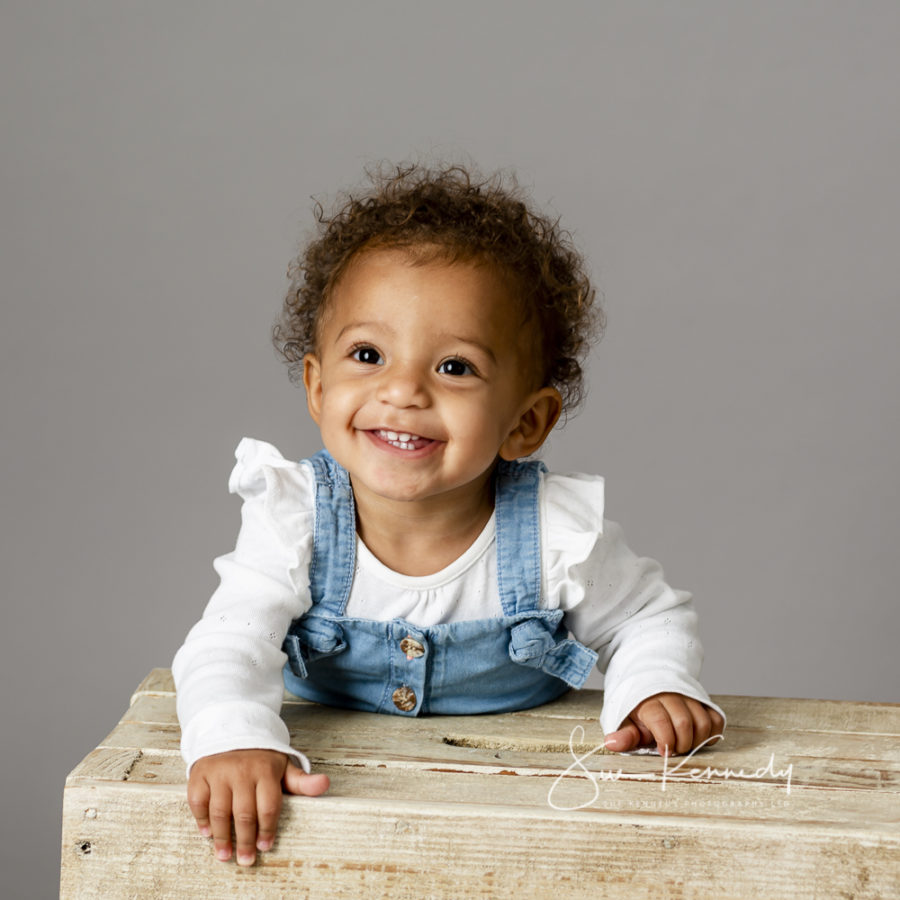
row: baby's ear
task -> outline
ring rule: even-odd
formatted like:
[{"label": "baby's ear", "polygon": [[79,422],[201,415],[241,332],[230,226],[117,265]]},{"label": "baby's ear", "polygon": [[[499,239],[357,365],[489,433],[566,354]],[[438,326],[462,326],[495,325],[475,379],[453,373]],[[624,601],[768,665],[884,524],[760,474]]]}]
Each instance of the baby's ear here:
[{"label": "baby's ear", "polygon": [[317,425],[320,423],[320,417],[322,397],[321,371],[320,362],[314,354],[309,353],[304,356],[303,363],[303,382],[306,390],[308,410],[312,418]]},{"label": "baby's ear", "polygon": [[560,416],[562,405],[561,396],[555,388],[545,386],[530,396],[526,402],[525,408],[512,432],[507,437],[501,446],[499,452],[500,457],[509,461],[528,456],[536,452],[544,442]]}]

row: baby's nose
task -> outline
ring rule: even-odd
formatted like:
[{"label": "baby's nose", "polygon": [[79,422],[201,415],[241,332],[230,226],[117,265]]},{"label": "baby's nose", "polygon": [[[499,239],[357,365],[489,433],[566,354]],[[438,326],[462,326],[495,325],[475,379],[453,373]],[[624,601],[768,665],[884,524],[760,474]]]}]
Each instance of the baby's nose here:
[{"label": "baby's nose", "polygon": [[394,366],[381,377],[377,394],[379,400],[400,407],[407,407],[412,406],[423,407],[428,405],[429,399],[426,374],[420,371],[418,367],[410,366]]}]

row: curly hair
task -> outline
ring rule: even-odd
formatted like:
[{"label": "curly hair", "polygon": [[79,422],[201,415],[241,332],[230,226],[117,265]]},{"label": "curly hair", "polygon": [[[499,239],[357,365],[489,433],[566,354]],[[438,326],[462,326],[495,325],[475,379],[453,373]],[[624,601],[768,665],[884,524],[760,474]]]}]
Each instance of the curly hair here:
[{"label": "curly hair", "polygon": [[316,202],[317,235],[288,267],[290,286],[272,336],[276,349],[287,364],[292,382],[302,382],[303,356],[315,350],[319,324],[330,293],[357,254],[372,249],[407,249],[418,264],[438,259],[451,263],[461,261],[492,265],[511,282],[532,325],[544,370],[538,373],[539,386],[554,386],[562,396],[564,411],[574,410],[584,398],[583,362],[592,341],[602,334],[604,322],[581,254],[575,249],[570,235],[553,220],[532,210],[515,179],[473,177],[467,169],[456,164],[437,169],[412,164],[367,171],[372,188],[361,195],[341,194],[332,215]]}]

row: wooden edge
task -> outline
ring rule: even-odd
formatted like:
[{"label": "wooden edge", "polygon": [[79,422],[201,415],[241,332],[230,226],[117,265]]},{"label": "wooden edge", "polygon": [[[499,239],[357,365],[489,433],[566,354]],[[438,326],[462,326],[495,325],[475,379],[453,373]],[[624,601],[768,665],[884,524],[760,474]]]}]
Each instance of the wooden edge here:
[{"label": "wooden edge", "polygon": [[145,677],[132,694],[129,705],[133,705],[138,698],[145,695],[174,695],[176,691],[170,668],[154,668]]},{"label": "wooden edge", "polygon": [[[772,729],[827,731],[837,729],[845,733],[900,735],[900,703],[758,696],[712,694],[712,698],[725,712],[729,720],[729,727],[740,727],[739,722],[757,721]],[[603,690],[585,689],[580,691],[571,691],[550,704],[505,714],[511,716],[536,716],[561,719],[595,717],[603,704]],[[142,696],[174,696],[176,688],[169,668],[154,668],[143,680],[131,697],[131,705]],[[316,705],[286,693],[283,705],[294,707]],[[802,710],[809,723],[798,729],[798,709]]]}]

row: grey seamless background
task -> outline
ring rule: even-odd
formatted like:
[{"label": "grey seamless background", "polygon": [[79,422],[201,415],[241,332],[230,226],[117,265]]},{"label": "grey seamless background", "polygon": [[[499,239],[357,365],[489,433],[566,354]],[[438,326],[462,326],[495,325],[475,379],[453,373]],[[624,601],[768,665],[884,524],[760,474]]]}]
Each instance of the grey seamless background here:
[{"label": "grey seamless background", "polygon": [[210,561],[234,543],[240,505],[225,492],[233,448],[243,434],[266,438],[297,458],[319,448],[299,391],[290,385],[267,340],[282,298],[286,265],[311,220],[311,195],[327,200],[378,159],[472,158],[486,170],[514,168],[543,208],[558,212],[590,260],[608,312],[608,334],[593,355],[587,409],[553,437],[545,457],[554,469],[600,472],[607,477],[609,515],[622,523],[634,549],[662,560],[670,582],[695,593],[706,649],[705,683],[712,692],[897,701],[898,393],[900,158],[900,8],[894,2],[450,3],[3,2],[0,35],[2,98],[2,506],[4,897],[55,894],[63,777],[117,722],[135,685],[153,666],[166,666],[216,584]]}]

